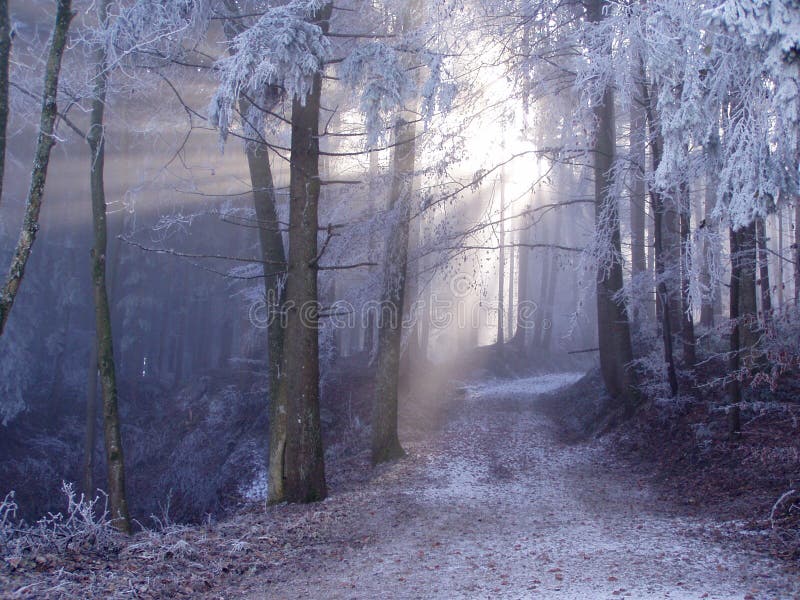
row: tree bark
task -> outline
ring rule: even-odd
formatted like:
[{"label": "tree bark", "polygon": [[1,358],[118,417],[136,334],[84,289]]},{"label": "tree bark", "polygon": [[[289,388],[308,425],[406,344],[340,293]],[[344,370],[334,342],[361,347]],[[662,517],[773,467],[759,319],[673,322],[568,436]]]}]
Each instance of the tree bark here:
[{"label": "tree bark", "polygon": [[[555,305],[556,289],[558,281],[559,268],[557,252],[553,248],[550,251],[549,269],[547,285],[547,292],[544,304],[544,313],[542,321],[543,325],[541,334],[540,345],[545,352],[549,352],[552,341],[553,319]],[[554,222],[551,231],[551,239],[558,240],[560,235],[561,227],[561,215],[557,213],[552,216]]]},{"label": "tree bark", "polygon": [[97,367],[98,362],[96,338],[91,347],[88,375],[87,388],[86,421],[83,468],[83,492],[87,498],[92,498],[94,493],[94,450],[96,438],[97,389],[98,371]]},{"label": "tree bark", "polygon": [[[602,100],[593,107],[597,128],[594,149],[595,215],[598,225],[605,227],[612,249],[617,255],[607,268],[599,268],[597,276],[597,295],[598,334],[601,372],[606,386],[611,396],[620,399],[627,413],[633,409],[635,400],[632,377],[628,367],[633,358],[629,323],[626,309],[623,302],[615,301],[615,295],[623,289],[623,272],[620,258],[621,246],[618,206],[612,192],[613,183],[609,172],[614,163],[616,138],[613,88],[608,86],[604,91]],[[585,5],[589,22],[598,23],[605,18],[603,9],[608,0],[591,0]]]},{"label": "tree bark", "polygon": [[720,291],[716,284],[712,290],[712,281],[709,263],[717,258],[720,249],[708,238],[717,232],[717,225],[713,215],[717,198],[718,177],[716,167],[719,150],[719,135],[714,127],[704,150],[710,165],[706,173],[706,188],[704,198],[704,221],[708,236],[703,239],[703,259],[701,267],[701,284],[703,288],[703,295],[701,306],[700,324],[708,330],[714,326],[715,315],[720,299]]},{"label": "tree bark", "polygon": [[643,61],[640,56],[633,67],[634,94],[631,99],[629,140],[630,146],[631,168],[630,208],[631,246],[631,266],[633,278],[647,270],[645,240],[646,206],[647,201],[646,194],[645,169],[646,161],[646,112],[644,104],[644,95],[642,90],[645,78]]},{"label": "tree bark", "polygon": [[657,300],[658,310],[661,320],[661,328],[664,352],[664,358],[667,369],[668,382],[672,397],[676,396],[678,391],[678,384],[674,358],[672,332],[671,312],[668,307],[669,303],[669,297],[664,275],[665,269],[663,250],[663,217],[664,213],[663,202],[660,193],[650,190],[653,205],[655,248],[656,276],[658,281],[657,290]]},{"label": "tree bark", "polygon": [[778,258],[776,262],[778,271],[778,283],[776,288],[777,298],[777,304],[778,314],[782,313],[784,302],[784,268],[783,261],[784,239],[784,234],[783,205],[779,205],[777,212],[777,218],[778,240],[777,248]]},{"label": "tree bark", "polygon": [[[378,200],[380,186],[377,180],[379,173],[378,153],[376,149],[369,152],[369,184],[370,208],[374,211],[378,211],[381,204]],[[364,335],[364,343],[363,348],[370,365],[373,365],[374,351],[378,345],[376,339],[377,333],[376,322],[374,311],[370,310],[367,312]],[[371,231],[369,238],[369,256],[372,257],[377,249],[377,245],[376,235]],[[371,271],[375,267],[369,267]]]},{"label": "tree bark", "polygon": [[794,219],[794,242],[792,246],[794,251],[793,253],[794,263],[794,294],[795,306],[800,305],[800,196],[795,196],[794,201],[795,218]]},{"label": "tree bark", "polygon": [[761,334],[757,314],[757,294],[756,290],[757,256],[756,225],[755,221],[738,231],[739,279],[739,317],[741,322],[740,329],[740,339],[742,351],[752,355],[756,352],[756,347]]},{"label": "tree bark", "polygon": [[[91,153],[90,184],[92,204],[94,242],[92,253],[92,276],[94,292],[97,353],[103,404],[104,431],[107,465],[109,502],[113,523],[121,532],[130,533],[131,527],[126,494],[124,460],[118,406],[117,387],[110,313],[106,278],[107,230],[104,179],[105,140],[104,131],[104,114],[108,77],[105,51],[101,47],[96,56],[96,71],[89,130],[87,138]],[[105,28],[108,18],[108,0],[100,0],[97,7],[99,23]]]},{"label": "tree bark", "polygon": [[[517,308],[515,317],[516,319],[516,331],[512,340],[512,344],[520,350],[525,350],[527,343],[527,336],[528,324],[526,321],[529,315],[526,315],[528,298],[529,264],[529,254],[532,249],[520,246],[518,255],[517,280]],[[530,240],[530,230],[523,227],[518,234],[522,240]]]},{"label": "tree bark", "polygon": [[[543,247],[540,251],[543,256],[540,261],[541,272],[537,310],[537,324],[533,338],[533,347],[540,350],[543,348],[547,298],[548,294],[548,284],[550,280],[550,275],[551,261],[547,260],[548,256],[548,250]],[[549,219],[549,215],[543,218],[540,222],[541,228],[540,238],[541,243],[550,243],[554,239],[549,235],[545,235],[545,231],[550,230],[546,219]]]},{"label": "tree bark", "polygon": [[58,111],[57,106],[58,81],[70,23],[74,14],[71,9],[71,0],[58,0],[54,29],[50,41],[43,91],[40,123],[23,224],[16,248],[0,297],[0,336],[4,332],[10,312],[24,276],[25,268],[39,229],[38,221],[42,203],[51,151],[55,143],[54,129]]},{"label": "tree bark", "polygon": [[[378,336],[376,386],[372,404],[371,460],[374,465],[406,456],[398,437],[398,390],[404,304],[408,266],[409,233],[416,153],[416,113],[413,108],[402,111],[397,118],[394,129],[395,144],[393,154],[393,170],[389,202],[389,208],[397,213],[397,222],[387,239],[384,261],[384,275],[381,311],[378,323]],[[413,0],[406,4],[399,16],[399,34],[408,33],[419,4]]]},{"label": "tree bark", "polygon": [[[286,258],[280,224],[278,220],[274,184],[267,146],[255,139],[246,141],[245,150],[253,193],[253,201],[257,222],[261,257],[264,264],[264,289],[266,306],[268,346],[270,423],[276,423],[285,418],[285,407],[277,406],[278,382],[283,344],[283,324],[277,312],[282,303],[283,281],[286,268]],[[240,20],[226,19],[224,30],[229,43],[245,29]],[[274,435],[270,432],[270,457],[283,446],[284,441],[280,435]],[[225,4],[231,15],[238,16],[240,12],[238,4],[235,0],[225,0]],[[239,109],[243,118],[249,113],[251,105],[245,98],[239,98]],[[279,92],[266,87],[265,98],[278,98]],[[278,425],[276,433],[285,432],[285,427]],[[258,138],[257,134],[247,137]],[[274,463],[271,457],[270,466]]]},{"label": "tree bark", "polygon": [[[320,191],[319,162],[319,125],[321,101],[322,74],[318,72],[314,77],[312,87],[304,103],[298,97],[292,100],[291,136],[289,249],[284,311],[285,326],[281,373],[279,383],[278,406],[286,406],[285,443],[275,453],[275,459],[282,458],[279,465],[270,464],[269,481],[269,502],[310,502],[322,500],[327,496],[319,401],[319,315],[317,269],[318,255],[318,210]],[[329,2],[316,11],[312,20],[327,33],[332,6]]]},{"label": "tree bark", "polygon": [[[286,443],[286,423],[287,407],[282,403],[286,399],[278,393],[284,338],[283,321],[278,313],[283,301],[284,283],[286,259],[281,232],[278,221],[273,180],[266,145],[248,141],[245,148],[253,191],[253,200],[258,226],[258,233],[262,259],[264,263],[264,290],[266,307],[269,381],[269,445],[268,466],[271,481],[283,481],[282,453]],[[280,494],[279,486],[275,491]]]},{"label": "tree bark", "polygon": [[[665,210],[663,196],[659,190],[651,189],[650,193],[653,218],[654,255],[656,279],[656,313],[661,325],[664,360],[667,370],[667,380],[671,394],[674,398],[678,392],[678,383],[674,357],[672,333],[672,316],[669,307],[669,296],[666,281],[666,271],[664,247],[664,220]],[[658,169],[663,155],[663,139],[660,133],[656,119],[656,108],[653,104],[653,97],[656,93],[650,93],[645,87],[647,117],[651,138],[650,146],[651,150],[651,158],[654,172]]]},{"label": "tree bark", "polygon": [[3,186],[7,136],[7,126],[9,111],[9,70],[11,50],[11,24],[9,15],[8,0],[0,0],[0,203],[2,199],[2,192]]},{"label": "tree bark", "polygon": [[769,257],[767,249],[766,226],[766,222],[764,218],[757,218],[755,223],[757,239],[759,274],[758,279],[760,291],[761,307],[761,321],[762,325],[766,325],[772,317],[772,305],[771,290],[769,272]]},{"label": "tree bark", "polygon": [[501,352],[504,341],[504,334],[505,304],[504,300],[505,284],[505,188],[505,183],[502,170],[499,180],[500,194],[500,216],[498,240],[499,249],[498,266],[498,307],[497,334],[496,343]]},{"label": "tree bark", "polygon": [[680,250],[682,255],[680,272],[681,300],[681,336],[683,348],[683,357],[684,365],[691,370],[697,363],[693,313],[690,304],[690,280],[691,252],[691,208],[690,193],[687,185],[681,187],[680,236]]},{"label": "tree bark", "polygon": [[507,315],[507,322],[505,335],[509,339],[513,339],[514,331],[513,329],[515,317],[514,300],[515,276],[516,278],[515,267],[515,254],[519,255],[514,246],[509,247],[509,274],[507,292],[507,300],[508,310],[506,311]]},{"label": "tree bark", "polygon": [[731,379],[727,384],[728,401],[732,404],[740,403],[741,399],[741,388],[738,376],[738,372],[740,368],[740,337],[741,326],[739,318],[741,262],[739,243],[740,234],[731,228],[729,231],[731,266],[729,298],[730,310],[729,314],[731,325],[729,348],[728,370]]},{"label": "tree bark", "polygon": [[393,164],[393,176],[390,193],[390,208],[397,211],[397,222],[387,240],[384,268],[384,278],[381,315],[378,322],[378,362],[376,388],[372,409],[372,463],[377,464],[403,457],[405,453],[400,443],[397,429],[398,407],[398,386],[408,251],[410,210],[415,160],[415,143],[416,129],[414,123],[404,120],[409,115],[405,114],[398,119],[395,128],[395,142]]}]

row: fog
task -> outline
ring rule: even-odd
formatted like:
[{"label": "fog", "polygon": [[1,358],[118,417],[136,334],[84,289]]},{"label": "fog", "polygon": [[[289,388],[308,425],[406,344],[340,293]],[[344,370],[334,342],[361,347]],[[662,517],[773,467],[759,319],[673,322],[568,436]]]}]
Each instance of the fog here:
[{"label": "fog", "polygon": [[[250,407],[252,418],[261,419],[258,434],[249,431],[247,463],[237,477],[226,476],[226,490],[208,489],[209,497],[172,502],[176,516],[195,519],[220,508],[219,494],[234,494],[260,476],[266,452],[266,326],[261,315],[264,293],[259,274],[258,224],[254,218],[247,162],[239,140],[220,147],[218,133],[195,116],[189,120],[182,101],[202,115],[215,80],[181,69],[170,72],[170,85],[151,78],[109,99],[105,174],[109,232],[108,281],[125,445],[132,475],[131,504],[142,518],[170,497],[174,470],[187,469],[186,480],[206,476],[203,465],[181,465],[157,453],[173,451],[162,441],[177,433],[189,437],[193,413],[229,393],[226,402],[257,389],[261,408]],[[480,370],[507,374],[557,367],[554,357],[595,345],[591,313],[581,313],[573,299],[578,292],[577,254],[547,248],[555,221],[571,221],[567,238],[578,248],[592,230],[588,211],[580,206],[557,215],[535,209],[583,192],[579,168],[555,168],[528,154],[536,146],[507,131],[520,127],[514,118],[500,128],[493,123],[498,111],[480,109],[460,131],[461,158],[445,168],[453,191],[442,194],[442,180],[420,168],[412,221],[403,345],[404,379],[428,378],[430,369],[442,380]],[[60,506],[60,481],[81,481],[84,416],[92,382],[93,311],[89,251],[92,245],[88,146],[63,125],[50,165],[39,237],[2,345],[5,445],[2,488],[16,490],[26,514],[31,518]],[[380,315],[384,228],[392,148],[322,159],[325,178],[344,182],[322,188],[319,224],[336,224],[338,232],[326,252],[332,265],[366,261],[374,266],[319,273],[320,306],[331,313],[320,328],[323,396],[343,393],[333,380],[372,373],[376,363],[375,317]],[[2,260],[10,261],[23,208],[36,128],[18,120],[19,127],[10,142],[3,212]],[[288,222],[289,167],[279,151],[270,157],[279,221]],[[523,340],[509,370],[491,357],[502,317],[505,341]],[[218,461],[241,449],[241,431],[233,431]],[[103,488],[101,439],[95,440],[97,486]],[[347,141],[325,140],[324,149],[348,153]],[[421,149],[431,162],[440,160],[436,143]],[[500,314],[499,271],[504,270],[504,300]],[[288,145],[288,135],[276,131],[276,144]],[[54,460],[50,444],[60,444],[64,451]],[[85,68],[82,56],[64,68]],[[504,264],[498,265],[501,246],[505,246]],[[523,267],[528,285],[519,286]],[[195,393],[199,381],[208,388]]]},{"label": "fog", "polygon": [[[0,300],[0,524],[0,598],[6,575],[20,594],[42,583],[58,598],[64,557],[87,552],[141,573],[143,592],[160,598],[209,592],[216,577],[252,576],[239,592],[292,597],[327,588],[329,571],[358,597],[493,597],[507,583],[512,596],[587,597],[683,592],[679,562],[692,561],[686,591],[707,597],[707,571],[722,598],[738,594],[760,566],[738,550],[729,556],[688,530],[672,496],[700,496],[697,530],[756,519],[796,553],[797,381],[800,284],[796,42],[735,0],[708,2],[505,1],[267,2],[260,0],[14,0],[0,3],[0,127],[8,114],[0,184],[0,264],[9,265]],[[138,584],[96,580],[91,595],[138,594]],[[154,571],[173,561],[206,568],[194,581]],[[736,501],[734,462],[756,483]],[[764,597],[778,597],[797,586],[775,574]],[[480,548],[500,557],[503,569],[475,567]],[[524,559],[548,565],[532,582]],[[776,2],[783,20],[794,24],[800,14]],[[743,581],[726,580],[725,569],[743,573]],[[313,554],[326,569],[306,569]],[[558,520],[557,535],[541,516]]]}]

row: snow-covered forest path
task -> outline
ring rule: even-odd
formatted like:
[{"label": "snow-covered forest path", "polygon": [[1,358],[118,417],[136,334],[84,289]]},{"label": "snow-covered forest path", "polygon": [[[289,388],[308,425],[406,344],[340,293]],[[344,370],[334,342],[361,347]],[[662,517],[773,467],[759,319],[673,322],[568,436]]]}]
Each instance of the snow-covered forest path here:
[{"label": "snow-covered forest path", "polygon": [[775,562],[712,541],[715,523],[672,515],[634,476],[608,461],[603,449],[559,443],[549,419],[536,412],[536,393],[560,386],[570,377],[550,376],[507,383],[486,384],[470,387],[462,406],[437,439],[408,445],[410,458],[383,468],[369,484],[336,494],[302,518],[316,538],[287,550],[286,561],[242,581],[230,597],[271,598],[621,598],[798,598],[800,585]]}]

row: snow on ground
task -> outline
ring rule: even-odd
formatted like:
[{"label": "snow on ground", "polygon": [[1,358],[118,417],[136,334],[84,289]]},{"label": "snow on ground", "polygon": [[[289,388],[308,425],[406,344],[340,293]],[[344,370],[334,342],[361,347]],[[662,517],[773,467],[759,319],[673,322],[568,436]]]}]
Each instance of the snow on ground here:
[{"label": "snow on ground", "polygon": [[[565,446],[557,441],[548,421],[536,411],[535,395],[577,379],[578,373],[501,382],[495,381],[469,386],[466,400],[438,438],[408,446],[410,458],[382,468],[368,485],[336,494],[320,505],[315,515],[331,514],[315,531],[319,537],[276,568],[244,581],[236,597],[261,598],[539,598],[570,599],[659,598],[682,599],[747,599],[800,598],[800,584],[776,562],[713,542],[707,533],[719,525],[712,522],[675,516],[632,476],[608,460],[601,446]],[[531,402],[506,404],[488,401],[510,397]]]},{"label": "snow on ground", "polygon": [[494,399],[501,399],[524,398],[533,399],[539,394],[548,393],[571,384],[579,380],[585,374],[582,372],[567,372],[513,379],[491,379],[487,381],[470,383],[464,386],[468,399],[478,401],[490,401]]}]

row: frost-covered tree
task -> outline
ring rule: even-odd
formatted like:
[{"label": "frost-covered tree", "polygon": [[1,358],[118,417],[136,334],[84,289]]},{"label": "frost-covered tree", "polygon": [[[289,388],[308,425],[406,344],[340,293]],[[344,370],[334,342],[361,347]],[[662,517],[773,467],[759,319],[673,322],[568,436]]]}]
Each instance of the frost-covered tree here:
[{"label": "frost-covered tree", "polygon": [[[620,297],[623,285],[618,198],[614,193],[613,170],[616,152],[615,103],[613,87],[601,77],[591,98],[595,120],[593,151],[597,234],[601,245],[600,252],[608,258],[597,268],[597,300],[599,347],[601,369],[606,386],[611,395],[622,399],[626,410],[631,410],[634,404],[633,380],[630,365],[633,359],[629,322],[626,307]],[[607,15],[609,4],[602,0],[595,0],[586,5],[586,18],[590,24],[600,24]],[[604,44],[606,52],[612,53],[612,39],[608,38]]]},{"label": "frost-covered tree", "polygon": [[[384,262],[382,305],[389,309],[378,321],[378,352],[377,379],[372,411],[372,459],[373,465],[405,456],[398,435],[398,402],[402,331],[408,272],[409,231],[412,208],[416,152],[415,93],[412,86],[413,78],[407,73],[416,67],[411,60],[399,61],[392,57],[367,66],[372,73],[365,76],[367,89],[361,102],[368,115],[380,114],[384,104],[394,107],[407,104],[407,108],[398,114],[394,126],[393,153],[389,207],[397,220],[387,239]],[[398,17],[399,25],[396,32],[400,36],[406,35],[414,29],[421,7],[417,2],[408,2]],[[380,85],[384,81],[401,81],[401,86]],[[377,130],[375,124],[367,123],[368,129]],[[379,86],[377,90],[369,90],[370,86]]]},{"label": "frost-covered tree", "polygon": [[324,499],[327,494],[325,479],[319,406],[319,356],[317,291],[319,174],[319,127],[323,67],[331,49],[326,37],[332,6],[296,2],[267,10],[254,24],[233,39],[231,56],[220,63],[221,85],[212,102],[211,119],[225,137],[230,128],[233,107],[243,92],[259,97],[266,86],[281,86],[292,101],[291,124],[289,250],[284,301],[279,308],[285,333],[277,395],[271,399],[274,418],[270,421],[269,498],[271,502],[306,502]]}]

